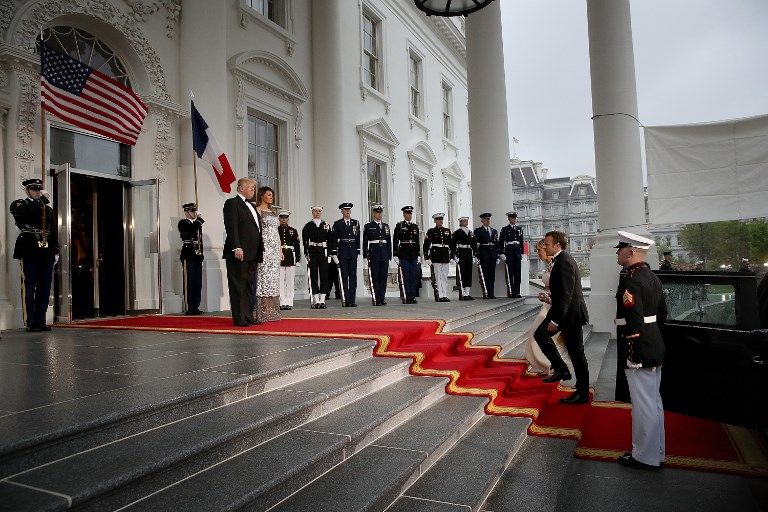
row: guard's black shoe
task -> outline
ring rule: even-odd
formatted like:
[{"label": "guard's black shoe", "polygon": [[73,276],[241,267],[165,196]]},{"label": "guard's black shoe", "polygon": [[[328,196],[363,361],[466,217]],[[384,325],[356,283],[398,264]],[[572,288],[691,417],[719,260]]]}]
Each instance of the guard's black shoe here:
[{"label": "guard's black shoe", "polygon": [[319,306],[318,309],[326,309],[327,307],[325,303],[324,302],[317,305]]},{"label": "guard's black shoe", "polygon": [[562,380],[570,380],[572,377],[569,372],[555,372],[547,378],[542,379],[543,382],[548,383],[558,382]]},{"label": "guard's black shoe", "polygon": [[204,312],[198,309],[193,309],[195,310],[188,310],[186,313],[186,315],[200,315],[204,314]]},{"label": "guard's black shoe", "polygon": [[490,295],[485,298],[489,299],[494,299],[498,298],[494,295]]},{"label": "guard's black shoe", "polygon": [[515,294],[514,296],[513,294],[513,298],[521,298],[523,297],[519,294]]},{"label": "guard's black shoe", "polygon": [[243,322],[234,322],[234,326],[243,327],[247,327],[253,324],[250,323],[252,322],[245,321],[241,321]]},{"label": "guard's black shoe", "polygon": [[355,303],[351,303],[350,302],[349,307],[357,307],[359,306]]},{"label": "guard's black shoe", "polygon": [[560,403],[569,404],[585,404],[589,403],[589,396],[587,393],[586,395],[578,392],[575,392],[567,397],[559,399]]},{"label": "guard's black shoe", "polygon": [[[665,461],[660,461],[659,466],[659,467],[663,468],[665,465]],[[631,452],[625,452],[624,455],[624,457],[631,457]]]},{"label": "guard's black shoe", "polygon": [[470,300],[468,301],[474,300],[476,299],[472,296],[469,295],[465,297],[465,300]]},{"label": "guard's black shoe", "polygon": [[320,307],[319,303],[316,303],[311,305],[311,309],[320,309]]},{"label": "guard's black shoe", "polygon": [[292,306],[289,305],[287,306],[286,307],[287,310],[292,310]]},{"label": "guard's black shoe", "polygon": [[628,467],[647,470],[650,471],[659,471],[661,468],[661,466],[656,466],[643,463],[635,459],[631,454],[625,453],[625,454],[617,458],[617,462],[621,465]]}]

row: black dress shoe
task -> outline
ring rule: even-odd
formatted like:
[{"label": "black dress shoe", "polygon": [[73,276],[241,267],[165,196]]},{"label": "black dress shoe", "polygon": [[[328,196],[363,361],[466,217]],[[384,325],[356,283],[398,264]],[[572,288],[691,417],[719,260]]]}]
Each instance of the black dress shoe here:
[{"label": "black dress shoe", "polygon": [[572,377],[569,372],[555,372],[547,378],[542,379],[543,382],[548,383],[558,382],[562,380],[570,380]]},{"label": "black dress shoe", "polygon": [[353,307],[357,307],[359,306],[355,303],[352,303],[348,306]]},{"label": "black dress shoe", "polygon": [[319,306],[318,309],[326,309],[327,307],[325,303],[324,302],[317,305]]},{"label": "black dress shoe", "polygon": [[523,297],[519,294],[515,294],[514,296],[513,294],[513,298],[521,298]]},{"label": "black dress shoe", "polygon": [[380,306],[387,306],[387,302],[385,301],[381,301],[377,304]]},{"label": "black dress shoe", "polygon": [[253,324],[250,323],[252,322],[244,321],[242,322],[233,322],[234,324],[234,326],[241,327],[247,327]]},{"label": "black dress shoe", "polygon": [[469,295],[465,297],[465,300],[474,300],[476,299],[472,296]]},{"label": "black dress shoe", "polygon": [[288,305],[290,306],[286,306],[287,311],[288,310],[292,310],[292,306]]},{"label": "black dress shoe", "polygon": [[617,462],[621,465],[628,467],[647,470],[650,471],[659,471],[661,468],[661,466],[656,466],[643,463],[635,459],[630,453],[626,453],[617,459]]},{"label": "black dress shoe", "polygon": [[490,295],[486,298],[489,299],[495,299],[498,298],[494,295]]},{"label": "black dress shoe", "polygon": [[[624,457],[630,457],[632,456],[631,452],[625,452],[623,456]],[[661,468],[663,468],[665,465],[665,461],[660,461],[659,466]]]},{"label": "black dress shoe", "polygon": [[585,404],[589,403],[589,395],[582,394],[578,392],[575,392],[567,397],[559,399],[560,403],[569,404]]}]

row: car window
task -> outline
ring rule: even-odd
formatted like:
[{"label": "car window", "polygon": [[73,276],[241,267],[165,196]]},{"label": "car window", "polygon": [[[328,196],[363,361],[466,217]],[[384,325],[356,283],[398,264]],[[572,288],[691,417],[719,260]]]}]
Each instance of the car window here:
[{"label": "car window", "polygon": [[724,284],[665,282],[663,286],[667,302],[669,313],[668,319],[687,323],[708,324],[713,324],[725,326],[733,326],[737,325],[735,290],[733,285]]}]

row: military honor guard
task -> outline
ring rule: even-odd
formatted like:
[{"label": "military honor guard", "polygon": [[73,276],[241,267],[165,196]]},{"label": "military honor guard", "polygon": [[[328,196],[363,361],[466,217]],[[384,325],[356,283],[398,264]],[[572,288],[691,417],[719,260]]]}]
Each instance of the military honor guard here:
[{"label": "military honor guard", "polygon": [[471,295],[472,269],[473,263],[479,261],[474,257],[477,250],[477,243],[473,233],[468,226],[469,217],[464,216],[459,218],[459,228],[452,234],[452,257],[457,263],[456,279],[460,292],[460,300],[475,300]]},{"label": "military honor guard", "polygon": [[406,304],[417,304],[419,277],[420,238],[418,225],[412,222],[413,206],[403,206],[401,210],[404,220],[397,223],[393,235],[393,253],[399,272]]},{"label": "military honor guard", "polygon": [[[618,365],[626,376],[632,407],[632,450],[617,459],[620,464],[630,467],[658,471],[665,460],[664,408],[660,394],[661,370],[665,354],[665,347],[661,331],[668,312],[661,282],[645,262],[647,254],[653,243],[651,239],[625,231],[618,231],[617,263],[624,268],[616,294],[616,318],[618,349]],[[621,391],[617,381],[617,395]]]},{"label": "military honor guard", "polygon": [[426,231],[423,249],[425,259],[431,260],[433,285],[436,297],[435,298],[436,302],[450,302],[448,296],[449,292],[448,283],[448,272],[451,253],[451,231],[443,226],[444,213],[436,213],[431,216],[434,220],[435,226]]},{"label": "military honor guard", "polygon": [[363,227],[363,255],[367,262],[371,285],[373,303],[377,306],[387,306],[385,298],[389,263],[392,257],[392,245],[390,227],[382,221],[383,205],[374,205],[372,210],[374,219]]},{"label": "military honor guard", "polygon": [[491,299],[495,299],[494,291],[495,275],[495,268],[499,261],[498,244],[498,231],[490,226],[491,213],[483,213],[479,216],[482,225],[475,229],[474,233],[478,248],[477,255],[479,262],[478,269],[480,274],[479,278],[484,292],[484,298]]},{"label": "military honor guard", "polygon": [[660,265],[659,270],[674,270],[672,263],[672,251],[663,251],[663,259]]},{"label": "military honor guard", "polygon": [[48,307],[53,275],[53,268],[59,257],[57,234],[53,209],[48,205],[49,201],[42,189],[43,184],[41,179],[26,179],[22,183],[28,197],[11,202],[10,210],[16,225],[21,231],[17,238],[12,258],[20,260],[22,271],[22,297],[23,315],[27,331],[32,332],[50,331],[51,327],[46,325],[46,314]]},{"label": "military honor guard", "polygon": [[199,308],[201,300],[203,263],[204,258],[203,251],[202,226],[205,220],[197,213],[197,203],[187,203],[182,205],[185,217],[178,222],[178,229],[182,244],[180,258],[183,268],[183,286],[185,315],[199,315],[204,313]]},{"label": "military honor guard", "polygon": [[291,310],[293,306],[295,287],[295,272],[296,266],[300,263],[301,253],[301,249],[298,231],[289,225],[289,219],[291,212],[286,210],[281,210],[278,215],[279,219],[278,233],[280,240],[282,253],[283,257],[280,264],[279,290],[280,298],[280,310]]},{"label": "military honor guard", "polygon": [[521,264],[523,249],[523,227],[516,225],[517,213],[513,211],[507,213],[508,225],[504,226],[499,233],[498,250],[500,259],[505,262],[505,267],[507,287],[507,296],[511,298],[520,298],[521,274]]},{"label": "military honor guard", "polygon": [[357,279],[357,262],[360,251],[360,241],[361,233],[359,221],[351,218],[352,203],[347,202],[338,205],[343,217],[334,222],[332,229],[334,240],[334,248],[332,252],[332,260],[337,266],[340,277],[339,281],[342,293],[343,307],[357,307],[356,301]]},{"label": "military honor guard", "polygon": [[313,309],[326,309],[325,300],[329,290],[329,278],[328,265],[331,259],[330,252],[333,248],[333,236],[331,232],[331,226],[321,219],[323,206],[312,206],[312,219],[302,228],[302,237],[309,275],[311,300]]}]

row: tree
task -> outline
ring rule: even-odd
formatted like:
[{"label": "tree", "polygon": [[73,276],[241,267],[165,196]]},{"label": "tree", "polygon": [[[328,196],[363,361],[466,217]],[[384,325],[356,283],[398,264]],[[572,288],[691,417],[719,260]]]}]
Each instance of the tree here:
[{"label": "tree", "polygon": [[679,239],[682,246],[696,255],[698,259],[704,261],[707,268],[717,268],[722,264],[729,264],[734,268],[738,268],[742,258],[749,258],[753,261],[763,261],[768,255],[768,222],[763,218],[750,221],[725,221],[686,225],[680,232]]}]

